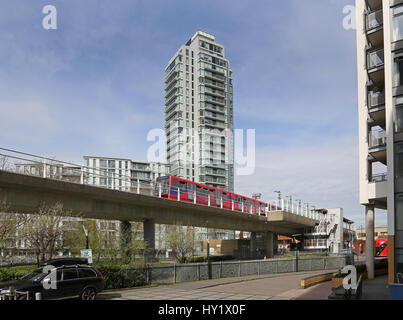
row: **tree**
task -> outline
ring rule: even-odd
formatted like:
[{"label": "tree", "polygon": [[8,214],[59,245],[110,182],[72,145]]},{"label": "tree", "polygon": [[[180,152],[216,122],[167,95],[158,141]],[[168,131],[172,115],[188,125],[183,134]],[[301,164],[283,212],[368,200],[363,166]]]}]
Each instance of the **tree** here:
[{"label": "tree", "polygon": [[0,170],[6,171],[11,169],[9,168],[11,167],[7,157],[5,156],[0,156]]},{"label": "tree", "polygon": [[194,227],[184,226],[173,226],[167,231],[166,236],[166,244],[171,248],[176,259],[180,263],[185,263],[188,256],[193,256],[195,252],[196,248],[196,240],[197,242],[196,232]]},{"label": "tree", "polygon": [[26,220],[19,233],[20,235],[26,242],[27,247],[33,249],[37,257],[38,263],[39,263],[52,258],[57,251],[63,249],[63,245],[62,239],[64,227],[62,222],[63,216],[71,215],[71,212],[64,210],[63,205],[59,202],[52,206],[48,207],[44,205],[41,206],[38,213],[28,215]]},{"label": "tree", "polygon": [[[123,249],[119,240],[119,233],[117,223],[116,221],[111,221],[88,219],[84,219],[84,220],[72,222],[69,229],[65,230],[64,241],[65,246],[73,255],[80,255],[80,249],[86,248],[86,240],[83,225],[88,232],[89,238],[89,247],[92,251],[94,263],[109,263],[113,264],[122,262],[130,264],[134,263],[136,259],[136,255],[145,249],[144,241],[137,240],[139,231],[138,223],[132,223],[132,236]],[[129,260],[122,258],[122,252],[130,252]]]},{"label": "tree", "polygon": [[0,203],[0,249],[7,247],[7,242],[15,242],[17,236],[17,232],[24,224],[26,220],[26,215],[9,212],[9,207],[5,200],[1,200]]}]

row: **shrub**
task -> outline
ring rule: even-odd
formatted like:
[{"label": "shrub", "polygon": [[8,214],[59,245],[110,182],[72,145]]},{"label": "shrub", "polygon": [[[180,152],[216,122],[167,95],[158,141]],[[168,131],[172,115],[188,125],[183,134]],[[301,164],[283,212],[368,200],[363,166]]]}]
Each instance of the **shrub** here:
[{"label": "shrub", "polygon": [[109,289],[128,288],[132,287],[143,286],[147,284],[146,272],[146,268],[140,266],[116,265],[104,264],[100,264],[95,266],[102,274],[104,279],[104,285],[105,289]]},{"label": "shrub", "polygon": [[0,269],[0,282],[6,282],[10,281],[17,280],[24,275],[36,269],[38,267],[35,265],[28,265],[26,266],[2,267]]},{"label": "shrub", "polygon": [[[212,262],[223,261],[232,260],[234,256],[230,255],[211,255],[210,257],[210,261]],[[207,256],[203,255],[199,255],[201,256],[196,256],[188,257],[186,262],[189,263],[202,263],[207,261]]]}]

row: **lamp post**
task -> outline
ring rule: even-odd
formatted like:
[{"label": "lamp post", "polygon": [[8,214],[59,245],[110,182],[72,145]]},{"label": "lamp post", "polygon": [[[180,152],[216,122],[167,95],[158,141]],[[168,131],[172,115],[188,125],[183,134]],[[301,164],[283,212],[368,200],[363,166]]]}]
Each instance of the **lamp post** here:
[{"label": "lamp post", "polygon": [[208,279],[210,279],[212,278],[211,275],[210,256],[210,245],[209,241],[208,224],[208,220],[206,220],[207,230],[207,260],[206,258],[207,262],[208,274]]},{"label": "lamp post", "polygon": [[[256,215],[257,213],[256,207],[257,205],[257,199],[260,199],[262,194],[260,193],[254,193],[255,194],[252,194],[253,199],[254,197],[254,209]],[[259,213],[260,215],[260,212]]]}]

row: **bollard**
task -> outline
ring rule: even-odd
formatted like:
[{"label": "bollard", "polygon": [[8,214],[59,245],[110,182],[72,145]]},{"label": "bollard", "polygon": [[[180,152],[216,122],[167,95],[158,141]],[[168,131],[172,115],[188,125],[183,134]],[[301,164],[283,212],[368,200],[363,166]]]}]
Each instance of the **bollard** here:
[{"label": "bollard", "polygon": [[35,300],[42,300],[42,293],[41,292],[37,292],[36,294],[35,292]]}]

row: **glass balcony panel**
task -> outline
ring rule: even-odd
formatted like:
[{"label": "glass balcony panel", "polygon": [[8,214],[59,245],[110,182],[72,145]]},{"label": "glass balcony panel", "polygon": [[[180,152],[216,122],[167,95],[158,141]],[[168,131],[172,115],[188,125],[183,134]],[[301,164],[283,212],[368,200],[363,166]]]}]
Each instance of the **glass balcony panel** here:
[{"label": "glass balcony panel", "polygon": [[381,49],[376,51],[368,53],[367,59],[367,63],[368,69],[370,69],[382,66],[384,65],[384,53],[383,49]]},{"label": "glass balcony panel", "polygon": [[372,108],[383,105],[385,104],[385,100],[384,91],[369,91],[368,96],[368,107],[371,108]]},{"label": "glass balcony panel", "polygon": [[374,148],[379,147],[386,146],[386,134],[384,130],[381,130],[377,131],[371,131],[369,134],[369,146],[370,148]]},{"label": "glass balcony panel", "polygon": [[369,31],[379,27],[383,25],[383,14],[382,10],[377,10],[379,11],[372,12],[367,15],[366,20],[366,30]]}]

